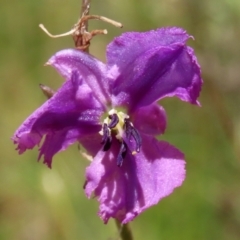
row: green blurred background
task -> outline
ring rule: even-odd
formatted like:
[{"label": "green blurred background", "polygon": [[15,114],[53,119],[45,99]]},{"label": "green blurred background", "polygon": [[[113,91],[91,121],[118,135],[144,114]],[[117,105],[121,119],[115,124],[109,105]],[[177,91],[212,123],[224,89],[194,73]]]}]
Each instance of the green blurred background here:
[{"label": "green blurred background", "polygon": [[[125,31],[144,31],[164,26],[179,26],[184,28],[195,37],[195,41],[188,41],[194,47],[202,68],[204,84],[200,99],[202,108],[190,105],[173,98],[161,101],[168,114],[168,127],[166,133],[162,138],[172,143],[185,153],[187,162],[187,178],[183,185],[157,205],[146,211],[134,220],[131,225],[136,240],[150,240],[227,239],[234,240],[240,239],[240,133],[240,40],[240,0],[234,0],[147,0],[92,0],[91,13],[106,16],[122,22],[124,29],[117,29],[105,23],[93,20],[89,24],[91,29],[108,28],[109,35],[93,38],[90,52],[105,62],[105,47],[113,38]],[[0,239],[21,240],[76,240],[115,240],[119,237],[113,220],[105,226],[97,216],[98,204],[96,200],[88,200],[85,196],[82,188],[84,181],[84,169],[88,163],[81,158],[76,145],[54,157],[53,169],[51,170],[41,163],[37,163],[38,150],[35,149],[19,156],[15,150],[10,138],[15,130],[30,113],[44,102],[45,98],[39,89],[38,84],[43,83],[57,90],[63,80],[52,68],[43,66],[50,56],[60,49],[72,47],[73,43],[70,37],[59,39],[50,39],[38,28],[38,24],[43,23],[51,33],[62,33],[69,30],[78,18],[80,10],[80,0],[44,0],[40,1],[28,0],[1,1],[0,16],[0,92],[1,115],[0,119],[1,145],[0,157],[1,161],[0,174]]]}]

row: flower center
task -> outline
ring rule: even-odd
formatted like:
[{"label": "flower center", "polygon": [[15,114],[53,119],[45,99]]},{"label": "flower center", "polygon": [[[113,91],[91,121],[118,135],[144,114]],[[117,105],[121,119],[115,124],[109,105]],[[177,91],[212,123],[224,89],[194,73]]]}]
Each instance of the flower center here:
[{"label": "flower center", "polygon": [[135,143],[135,147],[133,151],[131,151],[131,154],[134,155],[140,152],[141,144],[142,144],[141,137],[137,130],[134,127],[130,120],[128,115],[120,111],[117,112],[114,108],[108,112],[108,117],[105,118],[103,122],[102,129],[99,133],[103,136],[101,142],[103,145],[103,151],[108,151],[111,147],[113,139],[113,136],[117,139],[120,144],[120,149],[117,158],[117,164],[118,166],[122,166],[123,160],[125,157],[129,149],[129,145],[132,141]]}]

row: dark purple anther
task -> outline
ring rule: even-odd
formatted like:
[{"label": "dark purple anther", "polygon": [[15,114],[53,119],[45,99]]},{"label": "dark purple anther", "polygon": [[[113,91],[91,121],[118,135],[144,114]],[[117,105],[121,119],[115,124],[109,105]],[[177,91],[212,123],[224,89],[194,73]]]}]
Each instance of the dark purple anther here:
[{"label": "dark purple anther", "polygon": [[101,143],[104,145],[103,150],[104,151],[108,151],[110,149],[112,141],[111,132],[110,132],[108,127],[106,123],[104,123],[103,126],[103,135]]},{"label": "dark purple anther", "polygon": [[127,151],[127,147],[125,142],[123,141],[121,144],[120,150],[117,157],[117,166],[121,167],[123,162],[124,157],[125,158]]},{"label": "dark purple anther", "polygon": [[134,128],[129,120],[130,119],[124,119],[125,124],[124,125],[124,130],[125,128],[127,138],[130,139],[131,135],[134,139],[136,144],[136,152],[139,152],[142,144],[142,140],[140,135],[138,131]]},{"label": "dark purple anther", "polygon": [[109,115],[109,119],[111,119],[111,121],[108,125],[108,126],[110,129],[113,128],[118,124],[119,120],[119,119],[116,113],[115,113],[111,115]]}]

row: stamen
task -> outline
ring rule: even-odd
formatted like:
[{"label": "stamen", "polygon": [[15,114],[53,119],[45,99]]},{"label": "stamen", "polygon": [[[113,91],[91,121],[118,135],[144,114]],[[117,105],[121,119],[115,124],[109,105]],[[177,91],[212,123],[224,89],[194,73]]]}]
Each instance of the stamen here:
[{"label": "stamen", "polygon": [[140,152],[141,144],[142,146],[142,141],[141,137],[139,133],[134,127],[130,120],[129,116],[126,114],[120,111],[119,112],[114,109],[112,109],[108,112],[108,116],[104,119],[102,127],[102,129],[99,133],[103,136],[102,138],[102,142],[100,143],[104,144],[103,151],[105,151],[109,150],[112,144],[112,141],[117,141],[120,146],[119,152],[117,156],[117,166],[121,167],[123,163],[123,161],[129,149],[127,138],[131,143],[133,141],[135,145],[133,150],[132,148],[131,150],[131,154],[134,155]]},{"label": "stamen", "polygon": [[123,140],[121,144],[120,150],[117,157],[117,166],[121,167],[123,163],[123,159],[125,158],[127,151],[127,146],[125,142]]},{"label": "stamen", "polygon": [[110,149],[112,141],[112,139],[110,131],[106,123],[104,123],[103,128],[103,135],[101,143],[104,145],[103,150],[104,151],[108,151]]},{"label": "stamen", "polygon": [[108,151],[111,147],[112,142],[112,138],[110,137],[108,137],[106,143],[104,144],[103,151]]},{"label": "stamen", "polygon": [[[130,123],[129,119],[124,119],[124,123],[125,122],[124,126],[126,133],[127,138],[130,139],[131,135],[133,137],[136,143],[136,152],[139,152],[142,144],[142,140],[140,135],[138,131],[133,127],[131,121]],[[134,156],[135,152],[135,151],[133,151],[132,153]]]},{"label": "stamen", "polygon": [[131,135],[131,123],[126,119],[124,119],[124,129],[126,133],[127,138],[130,139]]},{"label": "stamen", "polygon": [[132,135],[136,143],[136,152],[139,152],[142,144],[142,140],[140,135],[138,131],[133,127],[132,128]]},{"label": "stamen", "polygon": [[111,121],[108,125],[109,128],[111,129],[115,127],[117,127],[115,126],[119,123],[119,119],[116,113],[115,113],[111,115],[109,115],[109,119],[111,119]]}]

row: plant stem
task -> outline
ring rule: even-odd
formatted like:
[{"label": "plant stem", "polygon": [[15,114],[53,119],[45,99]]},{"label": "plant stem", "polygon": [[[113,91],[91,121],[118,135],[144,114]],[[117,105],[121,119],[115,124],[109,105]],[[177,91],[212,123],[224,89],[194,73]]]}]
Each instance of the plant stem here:
[{"label": "plant stem", "polygon": [[127,224],[123,224],[123,225],[117,220],[115,220],[117,227],[119,231],[119,234],[122,240],[133,240],[133,236],[129,225]]},{"label": "plant stem", "polygon": [[[82,6],[80,16],[81,17],[84,15],[89,15],[90,7],[90,1],[92,0],[82,0]],[[87,32],[88,28],[88,23],[87,21],[83,24],[85,24],[85,29]]]}]

